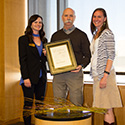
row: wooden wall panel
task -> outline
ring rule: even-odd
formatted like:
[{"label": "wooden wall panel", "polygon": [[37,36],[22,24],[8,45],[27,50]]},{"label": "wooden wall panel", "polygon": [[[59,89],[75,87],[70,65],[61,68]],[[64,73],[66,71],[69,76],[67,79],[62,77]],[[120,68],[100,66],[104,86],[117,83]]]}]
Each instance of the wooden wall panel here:
[{"label": "wooden wall panel", "polygon": [[22,1],[16,0],[5,0],[5,10],[4,8],[5,14],[5,29],[4,27],[5,35],[5,121],[11,120],[13,119],[20,118],[20,106],[21,102],[20,97],[21,92],[20,91],[20,87],[18,82],[20,78],[19,64],[18,57],[18,37],[23,34],[25,25],[25,0],[20,0]]},{"label": "wooden wall panel", "polygon": [[[125,86],[118,86],[119,89],[121,94],[123,106],[122,108],[118,108],[114,110],[116,117],[117,121],[117,125],[125,125],[125,106],[124,108],[125,102]],[[92,106],[93,96],[93,85],[91,84],[85,84],[84,87],[84,91],[83,89],[84,93],[84,105],[86,106],[90,106],[90,107]],[[104,115],[95,113],[93,113],[93,119],[92,117],[93,121],[93,125],[103,125],[103,121]],[[51,82],[48,82],[47,87],[46,96],[49,97],[53,97],[52,84]]]},{"label": "wooden wall panel", "polygon": [[117,125],[125,125],[125,106],[124,108],[125,104],[125,86],[119,86],[119,88],[122,100],[123,108],[118,108],[114,110],[115,114],[116,114],[116,118],[118,123]]},{"label": "wooden wall panel", "polygon": [[[16,119],[20,119],[21,111],[21,104],[22,98],[21,100],[22,95],[21,90],[19,84],[20,74],[18,56],[18,37],[23,34],[25,27],[25,0],[1,0],[0,3],[0,28],[0,53],[0,103],[0,112],[2,109],[2,113],[0,115],[0,121],[4,121],[5,122]],[[1,98],[2,95],[2,100]]]},{"label": "wooden wall panel", "polygon": [[4,114],[4,112],[3,108],[5,103],[4,102],[4,72],[3,74],[4,70],[4,1],[1,0],[0,3],[0,122],[4,117],[5,116],[1,114]]}]

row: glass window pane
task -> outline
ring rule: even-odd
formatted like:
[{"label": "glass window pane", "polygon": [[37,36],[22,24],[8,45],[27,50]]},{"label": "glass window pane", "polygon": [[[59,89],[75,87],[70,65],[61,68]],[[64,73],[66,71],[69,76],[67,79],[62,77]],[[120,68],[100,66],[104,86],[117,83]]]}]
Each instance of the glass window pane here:
[{"label": "glass window pane", "polygon": [[[124,20],[125,20],[125,16],[124,11],[125,13],[125,6],[124,8],[125,2],[124,0],[118,0],[120,1],[114,0],[107,0],[103,1],[99,0],[88,0],[90,1],[82,0],[77,0],[79,1],[73,0],[68,0],[68,7],[70,7],[74,9],[76,13],[76,19],[74,25],[75,23],[75,26],[86,32],[91,42],[92,36],[90,30],[90,26],[91,16],[93,12],[96,8],[101,7],[105,9],[107,13],[109,25],[110,28],[113,32],[115,36],[116,46],[116,57],[114,62],[115,70],[118,72],[125,72],[125,48],[124,50],[125,42],[125,30],[124,32],[125,27]],[[84,70],[89,70],[89,66]]]}]

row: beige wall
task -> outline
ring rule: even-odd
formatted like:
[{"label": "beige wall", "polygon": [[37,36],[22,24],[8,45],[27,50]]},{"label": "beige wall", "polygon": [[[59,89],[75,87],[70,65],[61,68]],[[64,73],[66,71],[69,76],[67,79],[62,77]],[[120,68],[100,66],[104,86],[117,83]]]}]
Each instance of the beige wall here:
[{"label": "beige wall", "polygon": [[0,47],[0,121],[4,121],[4,122],[15,119],[20,118],[21,112],[20,114],[21,100],[21,94],[22,94],[20,90],[19,81],[20,75],[19,70],[18,51],[18,37],[23,34],[25,26],[25,0],[1,0],[0,3]]}]

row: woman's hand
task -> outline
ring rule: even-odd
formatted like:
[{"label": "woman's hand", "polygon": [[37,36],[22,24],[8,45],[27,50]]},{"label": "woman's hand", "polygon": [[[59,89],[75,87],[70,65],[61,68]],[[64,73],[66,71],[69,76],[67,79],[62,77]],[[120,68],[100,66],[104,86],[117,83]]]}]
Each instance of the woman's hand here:
[{"label": "woman's hand", "polygon": [[25,79],[24,82],[24,86],[29,87],[31,87],[31,84],[30,79]]},{"label": "woman's hand", "polygon": [[106,88],[107,84],[107,80],[108,74],[103,73],[105,74],[104,75],[102,79],[100,81],[100,87],[101,89]]},{"label": "woman's hand", "polygon": [[46,51],[44,47],[43,50],[42,50],[44,54],[45,57],[46,55]]}]

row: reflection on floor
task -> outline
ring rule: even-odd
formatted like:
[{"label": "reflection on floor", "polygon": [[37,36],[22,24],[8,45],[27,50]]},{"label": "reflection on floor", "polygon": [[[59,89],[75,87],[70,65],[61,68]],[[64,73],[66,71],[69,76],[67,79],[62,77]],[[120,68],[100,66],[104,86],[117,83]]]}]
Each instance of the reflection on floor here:
[{"label": "reflection on floor", "polygon": [[22,122],[17,122],[19,123],[8,124],[9,125],[24,125],[24,123]]},{"label": "reflection on floor", "polygon": [[[18,122],[17,123],[9,124],[6,125],[24,125],[24,123],[22,122]],[[30,124],[33,125],[35,124]]]}]

